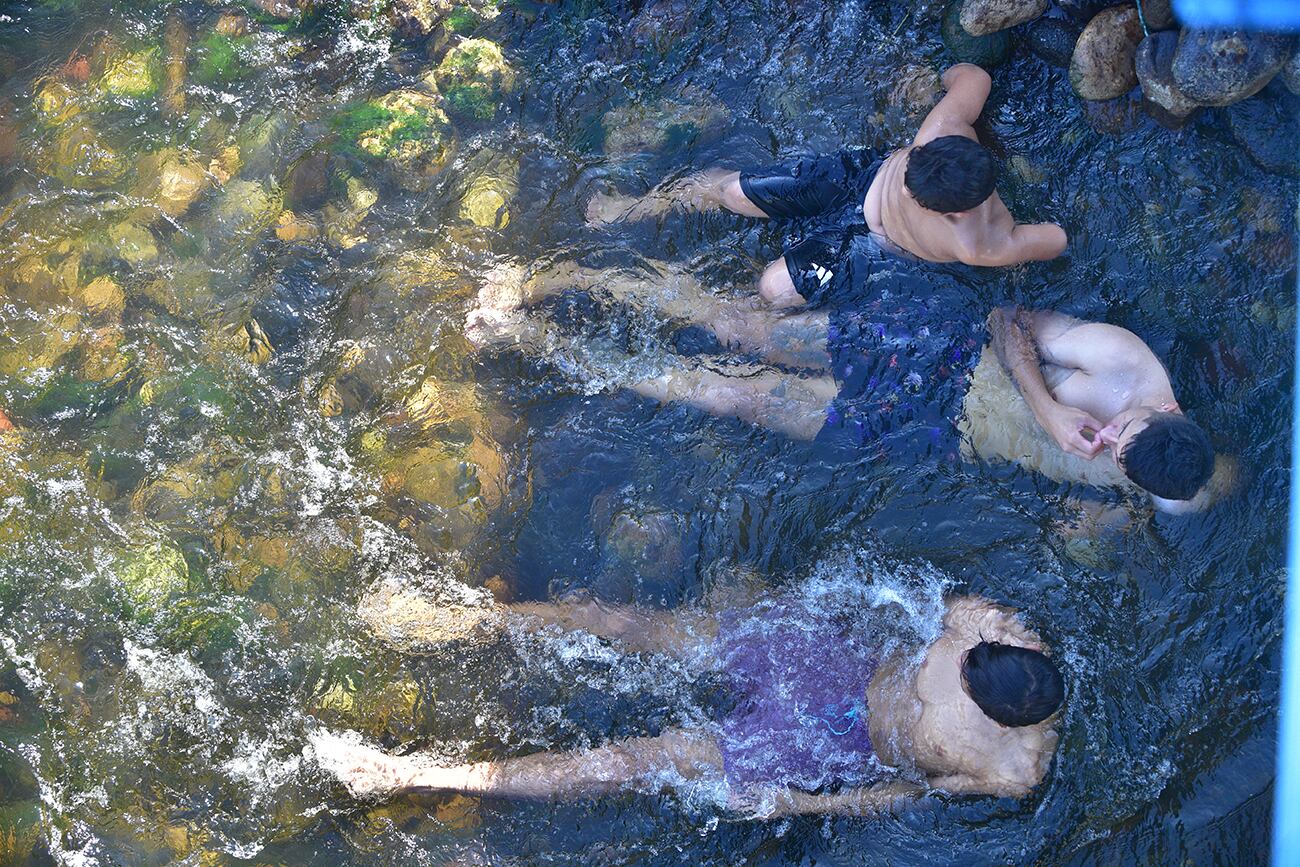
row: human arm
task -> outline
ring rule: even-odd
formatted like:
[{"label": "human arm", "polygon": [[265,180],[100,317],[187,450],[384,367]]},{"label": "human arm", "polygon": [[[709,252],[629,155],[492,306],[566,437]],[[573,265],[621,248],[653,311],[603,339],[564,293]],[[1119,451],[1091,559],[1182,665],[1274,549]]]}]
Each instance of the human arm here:
[{"label": "human arm", "polygon": [[849,788],[835,793],[815,794],[787,787],[771,786],[749,788],[739,797],[732,796],[731,807],[752,817],[765,819],[796,815],[819,814],[831,814],[865,816],[894,810],[923,795],[926,791],[925,787],[905,781],[893,781],[872,786]]},{"label": "human arm", "polygon": [[960,135],[977,140],[973,125],[980,115],[991,89],[991,78],[981,67],[969,63],[958,63],[944,72],[942,81],[946,94],[924,119],[912,145],[919,147],[934,139],[947,135]]},{"label": "human arm", "polygon": [[988,267],[1010,266],[1032,261],[1044,261],[1056,258],[1065,251],[1068,241],[1065,231],[1058,225],[1052,223],[1016,225],[1000,248],[983,255],[973,256],[970,263]]},{"label": "human arm", "polygon": [[[1065,452],[1091,460],[1105,447],[1096,434],[1104,425],[1085,411],[1059,403],[1051,394],[1042,375],[1040,349],[1042,343],[1035,315],[1016,307],[994,309],[988,320],[991,344],[999,360],[1012,378],[1036,419]],[[1059,330],[1054,320],[1045,320],[1044,325],[1053,326],[1051,334],[1055,335]],[[1087,430],[1094,432],[1091,438],[1084,435]]]}]

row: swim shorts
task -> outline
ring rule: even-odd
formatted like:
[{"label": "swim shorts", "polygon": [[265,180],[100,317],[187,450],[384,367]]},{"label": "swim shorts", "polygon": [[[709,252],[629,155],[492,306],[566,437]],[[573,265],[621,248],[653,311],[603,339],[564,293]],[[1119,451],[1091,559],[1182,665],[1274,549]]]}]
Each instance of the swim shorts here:
[{"label": "swim shorts", "polygon": [[836,289],[846,281],[845,260],[862,236],[869,236],[862,210],[866,194],[882,161],[875,151],[867,149],[849,149],[832,154],[808,156],[740,174],[740,185],[746,196],[772,218],[808,222],[785,247],[783,254],[794,286],[810,307],[819,306],[837,294]]},{"label": "swim shorts", "polygon": [[866,690],[879,663],[875,653],[836,618],[791,597],[721,614],[718,644],[725,674],[737,701],[733,710],[721,721],[719,742],[726,778],[732,787],[769,782],[811,790],[834,783],[862,785],[878,780],[884,771],[875,756],[868,728]]},{"label": "swim shorts", "polygon": [[941,267],[930,267],[921,272],[902,260],[876,268],[855,290],[854,304],[842,306],[831,314],[827,344],[839,393],[827,410],[827,428],[845,428],[859,445],[904,433],[932,446],[956,447],[955,420],[986,338],[984,318],[972,313],[970,292]]}]

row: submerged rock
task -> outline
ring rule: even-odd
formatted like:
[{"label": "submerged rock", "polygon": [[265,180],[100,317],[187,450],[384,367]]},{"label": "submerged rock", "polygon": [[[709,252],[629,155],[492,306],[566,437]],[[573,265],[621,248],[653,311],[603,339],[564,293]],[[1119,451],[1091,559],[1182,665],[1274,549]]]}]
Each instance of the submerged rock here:
[{"label": "submerged rock", "polygon": [[502,229],[509,223],[510,215],[508,207],[518,190],[519,162],[512,158],[490,159],[490,166],[473,178],[461,199],[460,217],[482,228]]},{"label": "submerged rock", "polygon": [[653,509],[625,509],[615,515],[601,537],[601,548],[606,560],[606,568],[632,575],[639,579],[662,581],[671,579],[682,567],[684,556],[683,544],[685,532],[685,523],[681,516],[667,510]]},{"label": "submerged rock", "polygon": [[1004,30],[982,36],[976,36],[966,31],[960,23],[962,0],[954,0],[946,8],[941,25],[941,33],[943,41],[948,51],[957,61],[973,63],[985,68],[993,68],[1005,62],[1010,50],[1010,36]]},{"label": "submerged rock", "polygon": [[80,298],[90,312],[96,314],[103,314],[113,317],[120,317],[125,305],[125,294],[120,285],[111,277],[105,275],[97,278],[80,289]]},{"label": "submerged rock", "polygon": [[43,121],[53,125],[63,124],[82,111],[84,107],[85,97],[84,91],[61,77],[48,77],[38,88],[35,95],[34,103]]},{"label": "submerged rock", "polygon": [[1095,17],[1097,13],[1106,8],[1115,5],[1113,0],[1056,0],[1056,5],[1073,21],[1082,26]]},{"label": "submerged rock", "polygon": [[1082,104],[1084,121],[1095,131],[1109,135],[1120,135],[1131,131],[1137,127],[1143,118],[1142,101],[1131,93],[1109,100],[1098,100],[1086,101]]},{"label": "submerged rock", "polygon": [[280,214],[275,230],[276,237],[280,240],[287,243],[302,243],[313,240],[321,235],[321,228],[318,222],[312,218],[302,216],[290,210],[286,210]]},{"label": "submerged rock", "polygon": [[1210,106],[1225,106],[1254,95],[1274,77],[1287,61],[1293,44],[1292,37],[1284,35],[1246,32],[1242,30],[1183,30],[1172,63],[1173,78],[1181,92],[1200,104]]},{"label": "submerged rock", "polygon": [[983,36],[1028,22],[1042,15],[1048,7],[1048,0],[962,0],[959,16],[960,27],[973,36]]},{"label": "submerged rock", "polygon": [[1300,139],[1300,114],[1287,99],[1270,99],[1262,97],[1233,104],[1226,112],[1233,137],[1259,167],[1271,173],[1292,177],[1300,177],[1300,165],[1297,161],[1295,142]]},{"label": "submerged rock", "polygon": [[380,582],[366,594],[358,607],[358,617],[378,638],[408,651],[424,649],[451,641],[474,639],[489,639],[504,623],[503,612],[484,594],[455,581],[427,589],[412,588],[394,577]]},{"label": "submerged rock", "polygon": [[187,590],[189,577],[188,567],[182,552],[164,539],[132,548],[119,562],[118,577],[138,615],[150,616],[161,611],[171,597]]},{"label": "submerged rock", "polygon": [[164,28],[164,50],[163,83],[161,101],[164,112],[172,116],[179,116],[185,111],[185,94],[184,89],[187,66],[186,57],[190,34],[184,18],[174,10],[166,16]]},{"label": "submerged rock", "polygon": [[196,57],[193,72],[195,80],[206,85],[224,85],[247,75],[249,70],[241,58],[241,50],[250,42],[248,37],[227,35],[219,32],[209,34],[197,43],[195,53]]},{"label": "submerged rock", "polygon": [[1297,49],[1279,71],[1279,78],[1285,86],[1292,94],[1300,96],[1300,49]]},{"label": "submerged rock", "polygon": [[1132,7],[1111,7],[1100,12],[1084,29],[1076,43],[1069,69],[1070,82],[1077,95],[1086,100],[1110,100],[1121,96],[1138,85],[1135,64],[1136,49],[1144,36],[1136,9]]},{"label": "submerged rock", "polygon": [[1137,76],[1145,98],[1175,117],[1185,117],[1197,108],[1197,103],[1182,93],[1174,80],[1172,72],[1172,62],[1179,40],[1178,35],[1171,30],[1151,34],[1142,41],[1137,52],[1135,62]]},{"label": "submerged rock", "polygon": [[1051,65],[1060,68],[1068,68],[1081,30],[1078,26],[1067,20],[1058,18],[1041,18],[1029,27],[1026,38],[1031,51],[1037,56]]},{"label": "submerged rock", "polygon": [[1173,0],[1141,0],[1140,10],[1148,28],[1152,32],[1161,31],[1175,27],[1177,23],[1173,8]]},{"label": "submerged rock", "polygon": [[470,38],[450,49],[436,69],[433,76],[438,89],[443,95],[451,111],[456,115],[481,120],[491,119],[495,115],[500,98],[514,89],[515,74],[497,44],[486,39]]},{"label": "submerged rock", "polygon": [[715,135],[728,127],[731,121],[729,114],[706,95],[693,88],[685,88],[676,100],[663,99],[648,103],[629,103],[612,109],[604,114],[603,123],[605,130],[605,151],[611,155],[663,151],[675,145],[689,144],[700,138]]},{"label": "submerged rock", "polygon": [[101,189],[112,185],[124,178],[129,169],[129,163],[101,137],[97,130],[88,123],[78,119],[60,128],[51,146],[37,155],[35,162],[38,168],[70,186],[86,189]]},{"label": "submerged rock", "polygon": [[300,210],[314,210],[325,204],[329,191],[330,155],[325,149],[307,153],[295,160],[285,177],[285,200],[288,207]]},{"label": "submerged rock", "polygon": [[139,195],[154,201],[163,213],[172,217],[178,217],[185,213],[207,186],[209,182],[209,176],[203,165],[196,159],[184,155],[174,147],[147,155],[141,159],[138,171],[140,182]]}]

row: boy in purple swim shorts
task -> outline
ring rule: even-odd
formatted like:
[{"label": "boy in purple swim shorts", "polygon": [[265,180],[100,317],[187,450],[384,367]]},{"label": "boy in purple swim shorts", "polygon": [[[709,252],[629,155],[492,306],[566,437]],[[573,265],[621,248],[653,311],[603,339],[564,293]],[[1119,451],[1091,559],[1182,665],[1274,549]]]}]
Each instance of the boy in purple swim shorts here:
[{"label": "boy in purple swim shorts", "polygon": [[[1044,779],[1057,743],[1055,719],[1064,697],[1064,680],[1038,636],[1011,610],[972,595],[948,600],[939,638],[923,648],[901,648],[881,657],[881,636],[869,634],[850,612],[833,613],[789,593],[749,609],[722,613],[652,611],[598,604],[523,603],[467,613],[426,603],[432,631],[449,622],[476,621],[484,631],[504,628],[583,630],[619,642],[629,650],[677,655],[723,673],[736,700],[732,709],[716,724],[672,729],[579,752],[556,752],[446,767],[421,754],[393,756],[349,738],[321,732],[312,737],[314,757],[358,795],[384,796],[413,791],[452,791],[504,798],[573,799],[632,789],[651,790],[709,781],[720,785],[730,806],[759,815],[836,812],[860,815],[890,808],[929,789],[1023,797]],[[403,603],[399,617],[371,623],[381,637],[410,650],[413,637],[431,634],[411,612],[419,607]]]}]

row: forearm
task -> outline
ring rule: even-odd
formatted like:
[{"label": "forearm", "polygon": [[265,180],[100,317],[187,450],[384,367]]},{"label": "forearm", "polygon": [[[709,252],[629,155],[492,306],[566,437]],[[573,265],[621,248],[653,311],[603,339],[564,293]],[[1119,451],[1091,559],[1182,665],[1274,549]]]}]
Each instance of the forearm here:
[{"label": "forearm", "polygon": [[1033,337],[1033,331],[1025,311],[1018,307],[995,309],[989,320],[992,344],[999,360],[1010,376],[1036,418],[1046,427],[1045,419],[1052,408],[1057,405],[1046,384],[1041,371],[1041,359]]},{"label": "forearm", "polygon": [[913,783],[897,781],[866,788],[854,788],[831,794],[815,794],[789,789],[779,801],[775,815],[830,814],[864,816],[893,810],[921,796],[925,792],[924,788]]}]

